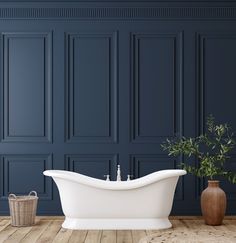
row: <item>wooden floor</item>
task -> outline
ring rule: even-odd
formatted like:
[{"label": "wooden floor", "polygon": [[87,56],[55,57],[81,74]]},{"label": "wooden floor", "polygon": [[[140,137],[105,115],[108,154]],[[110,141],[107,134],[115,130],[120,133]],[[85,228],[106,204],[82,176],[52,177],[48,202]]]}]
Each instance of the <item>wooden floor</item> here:
[{"label": "wooden floor", "polygon": [[[60,228],[63,221],[63,217],[37,217],[36,224],[32,227],[22,227],[20,228],[11,226],[9,217],[0,217],[0,243],[16,243],[20,242],[25,243],[47,243],[51,242],[62,243],[128,243],[138,243],[140,239],[150,234],[157,232],[158,231],[142,230],[129,230],[123,231],[119,230],[115,231],[109,230],[100,231],[96,230],[90,230],[88,231],[84,230],[78,231],[80,230],[67,230]],[[204,225],[203,220],[199,217],[175,217],[170,219],[173,225],[173,230],[185,230],[186,232],[190,229],[194,228],[207,230],[214,229],[214,230],[227,232],[230,234],[236,234],[236,217],[227,217],[224,221],[224,225],[215,227]]]}]

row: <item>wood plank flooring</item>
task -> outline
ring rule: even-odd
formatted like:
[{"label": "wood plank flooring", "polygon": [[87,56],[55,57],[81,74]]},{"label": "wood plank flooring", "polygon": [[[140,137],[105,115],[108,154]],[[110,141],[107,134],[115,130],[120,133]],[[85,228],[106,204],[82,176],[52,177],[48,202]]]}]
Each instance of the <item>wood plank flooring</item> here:
[{"label": "wood plank flooring", "polygon": [[[22,227],[20,228],[11,226],[9,217],[0,217],[0,243],[39,243],[113,243],[138,243],[140,239],[148,235],[158,232],[157,230],[105,230],[101,231],[97,230],[68,230],[61,228],[64,217],[37,217],[36,225],[29,227]],[[223,231],[230,234],[236,234],[236,215],[231,217],[226,217],[222,226],[212,227],[214,226],[205,226],[201,217],[172,217],[171,221],[173,225],[173,231],[178,230],[183,230],[187,232],[189,229],[208,230],[214,230],[218,232]],[[184,242],[191,242],[191,239],[186,241]]]}]

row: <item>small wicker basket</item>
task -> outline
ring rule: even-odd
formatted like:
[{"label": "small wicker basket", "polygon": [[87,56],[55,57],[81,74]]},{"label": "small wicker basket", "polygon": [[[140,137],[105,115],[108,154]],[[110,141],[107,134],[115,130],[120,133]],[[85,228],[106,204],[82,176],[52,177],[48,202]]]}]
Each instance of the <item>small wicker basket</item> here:
[{"label": "small wicker basket", "polygon": [[14,226],[20,227],[21,226],[31,226],[35,223],[35,219],[37,207],[38,197],[36,192],[35,191],[31,191],[28,195],[24,196],[17,196],[14,194],[10,194],[8,198],[11,218],[11,225]]}]

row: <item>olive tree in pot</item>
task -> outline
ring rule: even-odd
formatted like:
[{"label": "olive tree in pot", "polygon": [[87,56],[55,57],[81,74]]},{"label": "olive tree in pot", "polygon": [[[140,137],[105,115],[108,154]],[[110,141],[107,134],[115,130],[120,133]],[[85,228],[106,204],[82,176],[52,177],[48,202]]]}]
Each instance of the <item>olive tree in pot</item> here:
[{"label": "olive tree in pot", "polygon": [[216,178],[223,177],[232,183],[236,183],[236,175],[234,172],[226,170],[225,166],[225,162],[230,158],[229,154],[235,146],[235,142],[233,138],[233,134],[230,127],[226,124],[216,124],[214,118],[211,114],[207,119],[206,126],[207,124],[207,131],[199,136],[194,138],[186,138],[186,137],[171,139],[173,140],[167,139],[166,142],[161,145],[164,150],[168,151],[168,155],[176,157],[180,155],[196,158],[199,163],[195,166],[186,163],[180,163],[181,167],[189,173],[193,174],[199,177],[203,177],[208,179],[208,187],[201,193],[201,209],[206,224],[211,225],[221,225],[225,214],[226,206],[226,196],[224,191],[219,186],[219,180]]}]

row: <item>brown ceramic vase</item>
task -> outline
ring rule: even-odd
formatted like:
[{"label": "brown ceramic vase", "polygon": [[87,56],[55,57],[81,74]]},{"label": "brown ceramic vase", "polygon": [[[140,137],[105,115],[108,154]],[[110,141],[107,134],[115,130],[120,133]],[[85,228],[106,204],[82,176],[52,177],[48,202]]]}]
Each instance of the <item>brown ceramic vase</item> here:
[{"label": "brown ceramic vase", "polygon": [[219,187],[219,181],[212,180],[208,180],[208,187],[202,192],[201,197],[201,206],[202,214],[206,224],[209,225],[215,226],[217,225],[221,225],[225,214],[226,206],[226,195],[224,191]]}]

